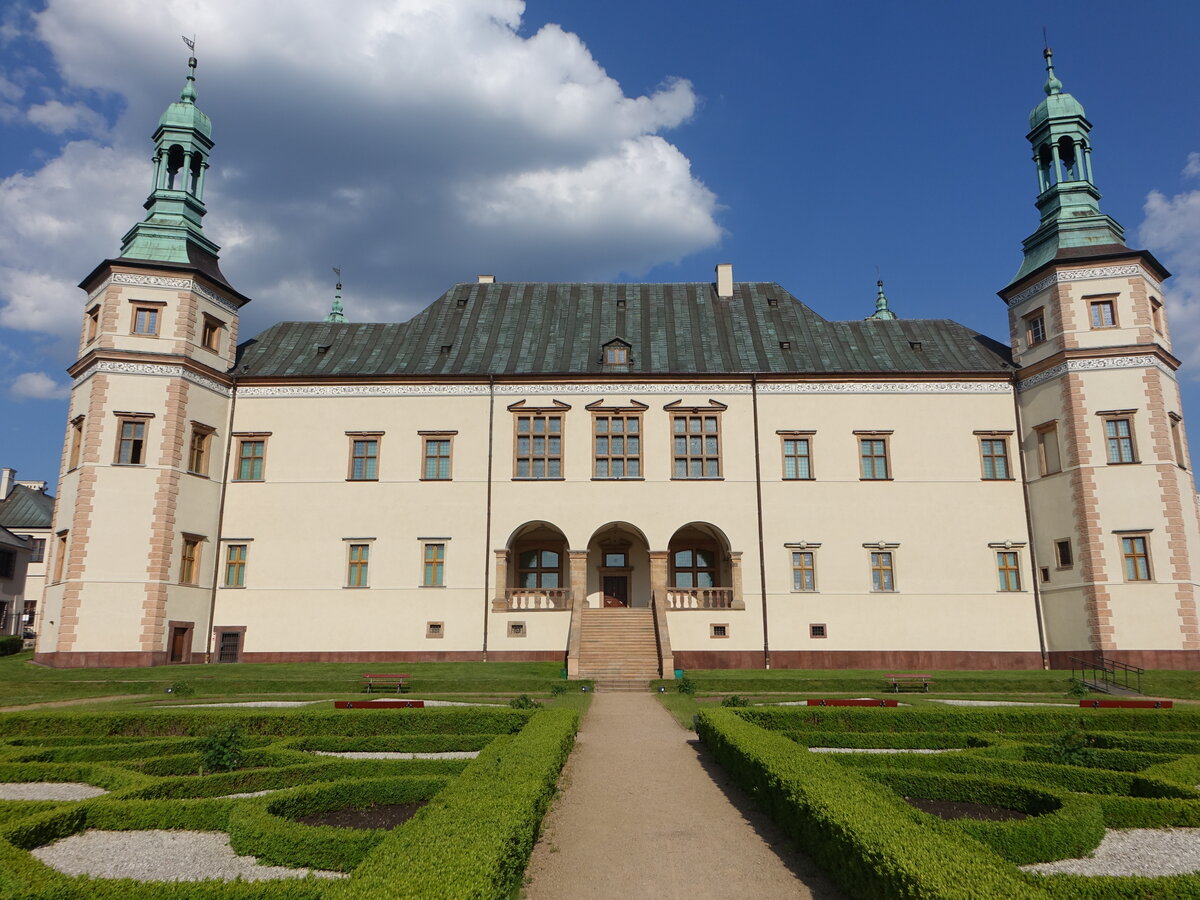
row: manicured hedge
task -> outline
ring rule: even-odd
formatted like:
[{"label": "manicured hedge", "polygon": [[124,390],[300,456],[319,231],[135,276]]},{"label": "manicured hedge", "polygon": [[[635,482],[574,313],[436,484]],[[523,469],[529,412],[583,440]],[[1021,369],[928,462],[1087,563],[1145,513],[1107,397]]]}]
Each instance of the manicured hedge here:
[{"label": "manicured hedge", "polygon": [[1009,707],[966,708],[925,706],[908,708],[850,707],[811,707],[791,708],[753,707],[737,712],[747,720],[769,730],[792,731],[807,729],[870,732],[1021,733],[1036,732],[1059,733],[1074,726],[1086,731],[1175,732],[1200,732],[1200,712],[1191,709],[1145,710]]},{"label": "manicured hedge", "polygon": [[728,773],[852,896],[875,898],[912,897],[951,900],[985,897],[1030,898],[1045,895],[1020,877],[1020,873],[974,840],[944,828],[927,828],[918,812],[893,795],[823,755],[803,752],[783,736],[765,731],[729,710],[703,710],[698,716],[698,732]]},{"label": "manicured hedge", "polygon": [[496,735],[492,734],[406,734],[402,735],[359,736],[313,736],[289,739],[277,743],[278,747],[304,751],[343,752],[423,752],[478,751],[486,747]]},{"label": "manicured hedge", "polygon": [[4,636],[0,638],[0,657],[16,654],[22,650],[23,646],[23,638],[18,635]]},{"label": "manicured hedge", "polygon": [[1053,897],[1063,900],[1194,900],[1200,896],[1200,874],[1152,878],[1055,875],[1049,876],[1025,875],[1031,882]]},{"label": "manicured hedge", "polygon": [[805,747],[867,748],[926,749],[961,749],[970,746],[988,746],[989,738],[961,733],[892,732],[853,732],[805,729],[781,732],[788,738]]},{"label": "manicured hedge", "polygon": [[85,783],[110,791],[120,791],[148,784],[151,779],[115,766],[98,765],[30,762],[26,763],[2,762],[0,766],[0,783],[61,782],[72,782]]}]

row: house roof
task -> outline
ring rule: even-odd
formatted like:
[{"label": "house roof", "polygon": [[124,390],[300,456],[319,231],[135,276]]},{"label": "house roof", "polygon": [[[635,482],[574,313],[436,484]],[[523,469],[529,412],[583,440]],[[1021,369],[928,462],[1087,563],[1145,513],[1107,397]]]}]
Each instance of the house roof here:
[{"label": "house roof", "polygon": [[620,370],[635,375],[803,374],[864,374],[1009,373],[1013,367],[1008,347],[949,320],[827,321],[776,283],[735,283],[733,298],[718,298],[713,284],[489,283],[456,285],[407,323],[279,323],[242,345],[235,368],[238,377],[454,376],[584,374],[609,374],[601,359],[601,347],[618,336],[630,344],[630,362]]},{"label": "house roof", "polygon": [[19,537],[0,525],[0,547],[6,547],[15,549],[28,550],[32,549],[32,544],[29,540]]},{"label": "house roof", "polygon": [[11,528],[51,528],[54,505],[54,498],[46,495],[43,491],[34,490],[18,483],[12,489],[7,498],[0,501],[0,526]]}]

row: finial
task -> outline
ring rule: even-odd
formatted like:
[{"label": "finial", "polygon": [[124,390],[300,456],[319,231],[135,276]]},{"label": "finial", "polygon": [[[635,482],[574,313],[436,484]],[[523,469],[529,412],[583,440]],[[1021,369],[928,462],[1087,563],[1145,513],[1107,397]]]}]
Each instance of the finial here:
[{"label": "finial", "polygon": [[877,283],[876,311],[866,319],[870,320],[893,320],[897,318],[894,313],[890,311],[887,298],[884,292],[884,281],[880,278]]},{"label": "finial", "polygon": [[1061,92],[1063,87],[1062,83],[1055,74],[1052,61],[1053,51],[1049,46],[1046,46],[1043,52],[1044,57],[1046,61],[1047,80],[1044,86],[1044,92],[1048,95],[1056,94]]},{"label": "finial", "polygon": [[335,298],[330,312],[323,321],[331,323],[340,323],[345,322],[344,310],[341,299],[341,292],[342,288],[340,267],[331,267],[338,278],[335,289]]},{"label": "finial", "polygon": [[187,81],[180,95],[180,100],[186,103],[194,103],[196,99],[195,80],[195,70],[198,63],[194,53],[195,43],[194,36],[192,40],[185,36],[181,36],[182,40],[188,48],[190,53],[188,61],[188,70]]}]

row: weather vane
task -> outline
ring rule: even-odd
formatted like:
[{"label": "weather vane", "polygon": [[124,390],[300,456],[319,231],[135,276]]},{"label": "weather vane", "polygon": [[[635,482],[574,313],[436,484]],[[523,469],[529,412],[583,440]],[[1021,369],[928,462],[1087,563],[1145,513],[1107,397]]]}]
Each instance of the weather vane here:
[{"label": "weather vane", "polygon": [[337,286],[340,290],[341,284],[341,279],[342,271],[341,267],[335,267],[337,266],[331,268],[337,277]]}]

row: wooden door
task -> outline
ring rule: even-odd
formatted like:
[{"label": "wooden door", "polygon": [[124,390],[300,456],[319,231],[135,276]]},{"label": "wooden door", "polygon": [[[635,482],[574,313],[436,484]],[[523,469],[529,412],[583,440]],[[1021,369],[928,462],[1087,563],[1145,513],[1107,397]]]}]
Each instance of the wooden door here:
[{"label": "wooden door", "polygon": [[172,630],[169,654],[169,661],[173,663],[180,663],[184,661],[187,648],[187,641],[190,629],[183,627],[174,627]]},{"label": "wooden door", "polygon": [[602,584],[605,607],[625,607],[629,606],[628,589],[628,575],[603,575]]}]

